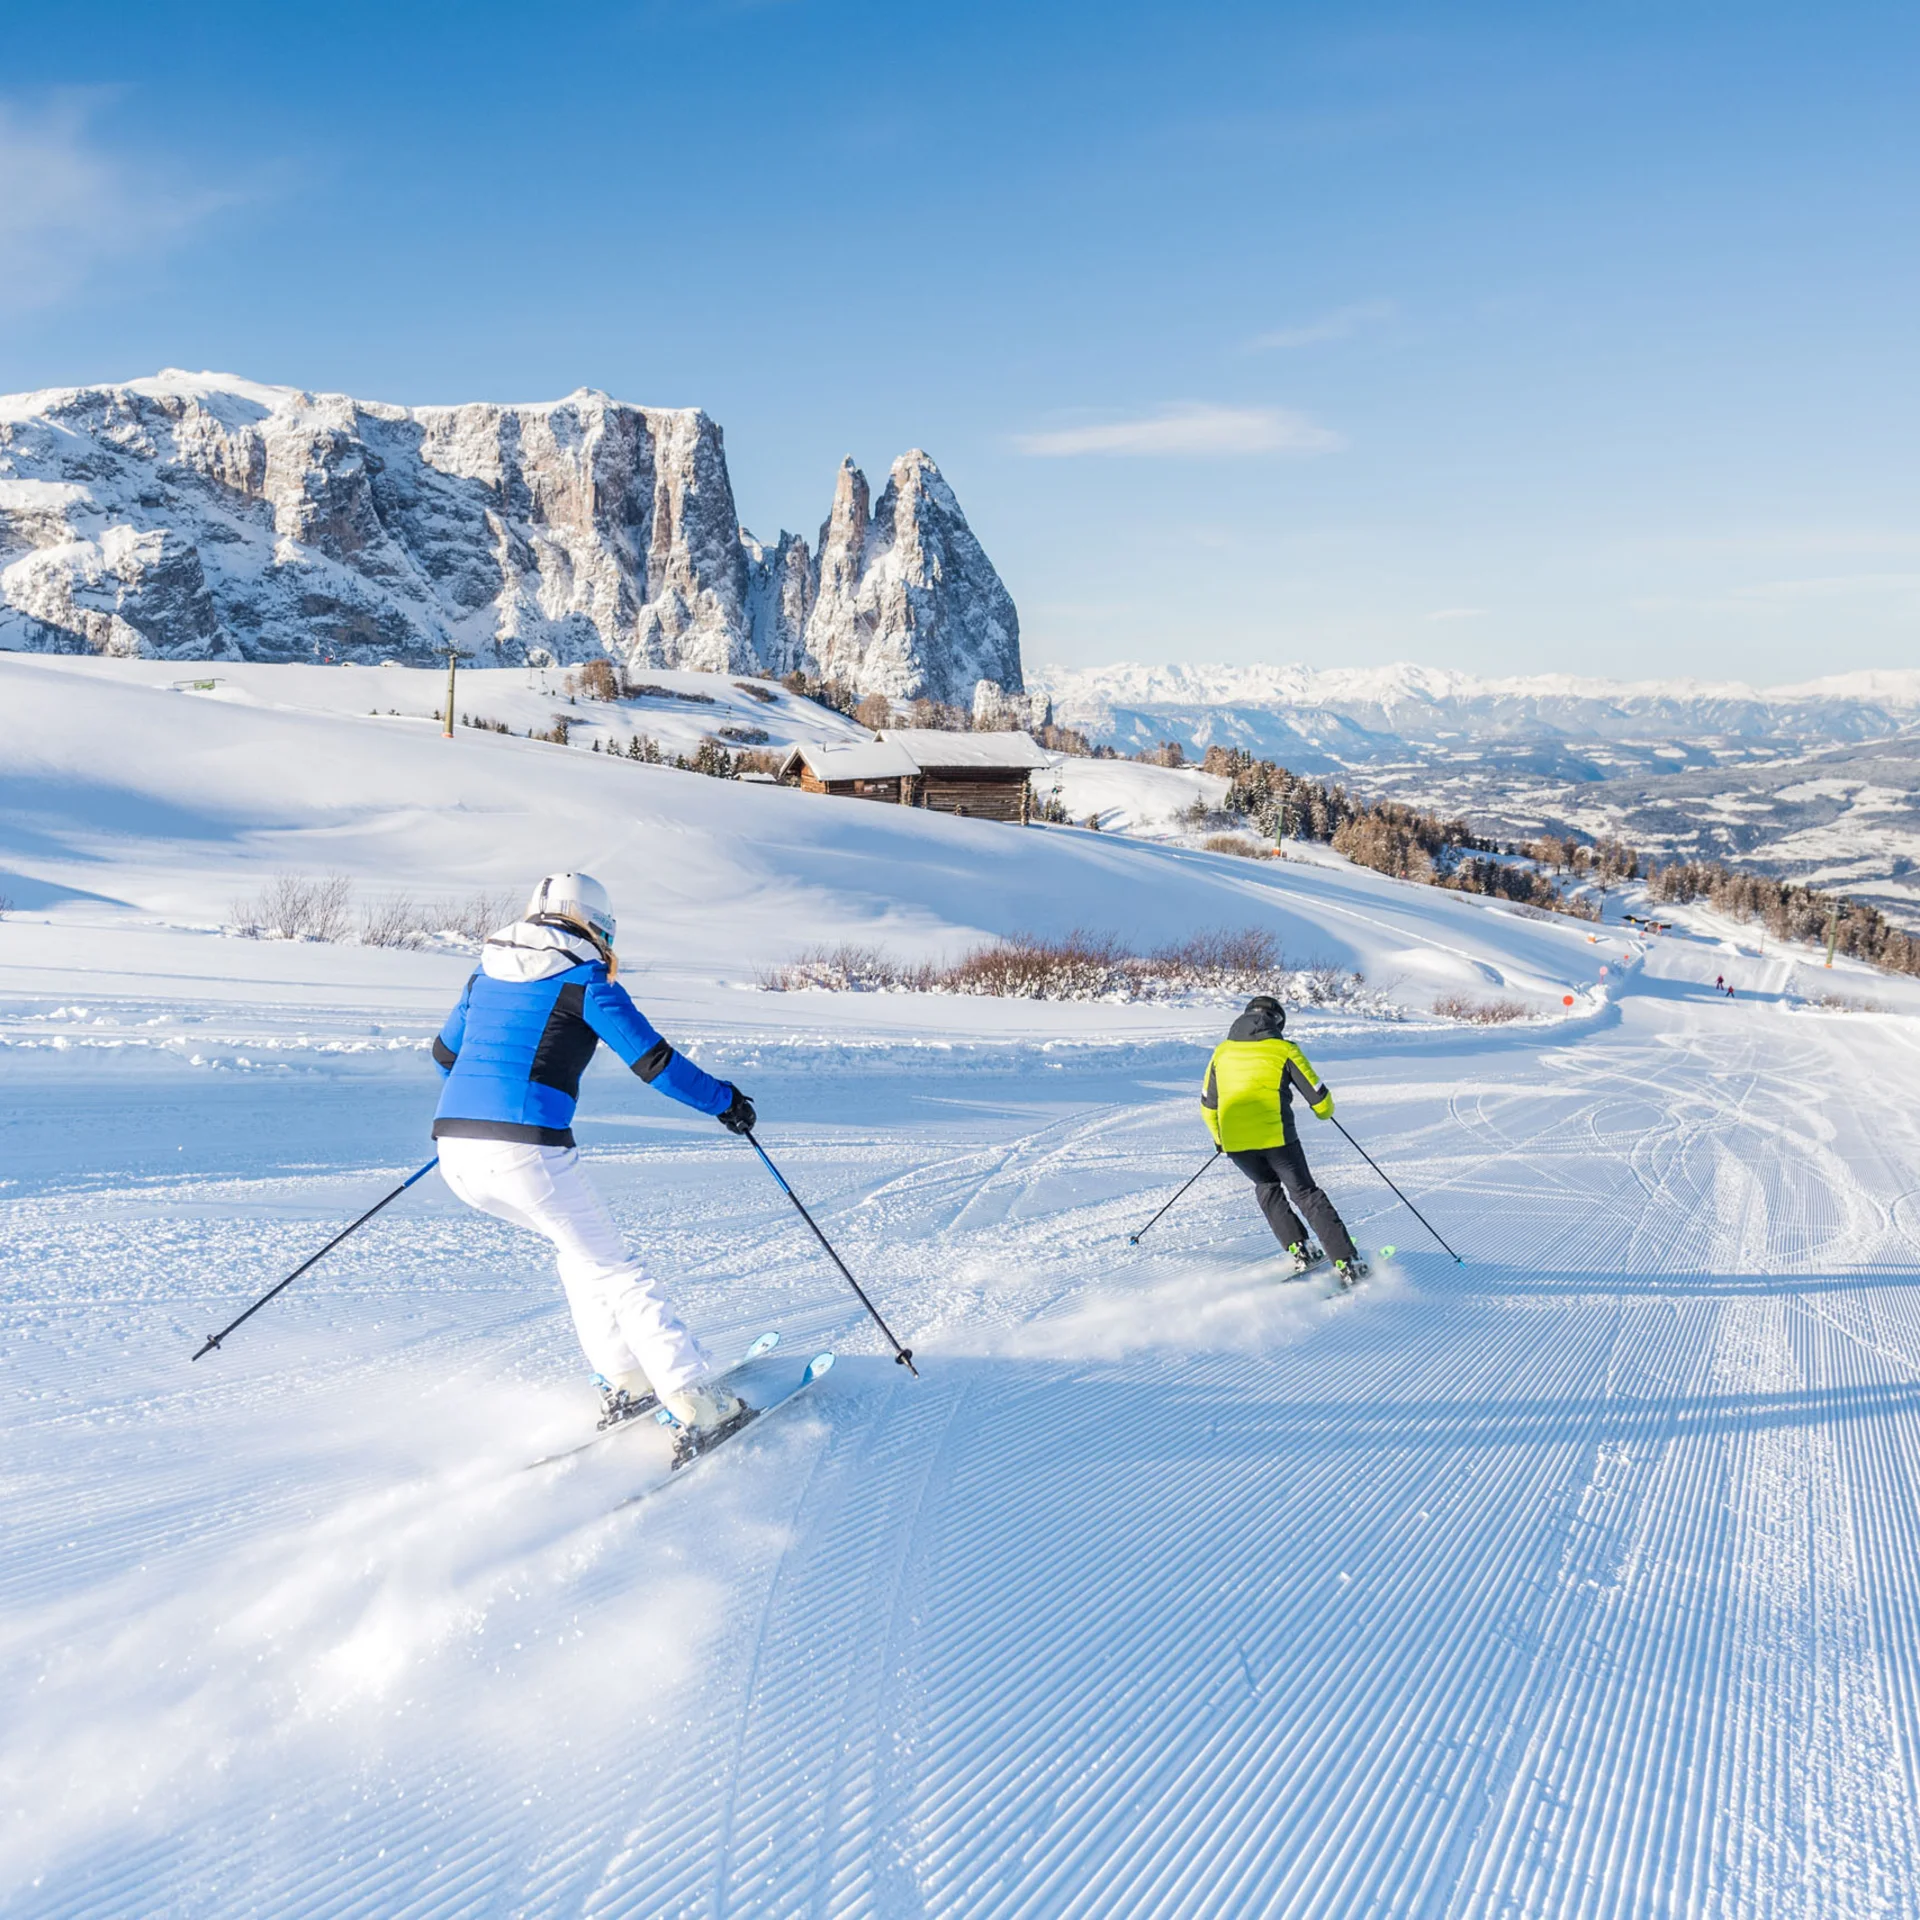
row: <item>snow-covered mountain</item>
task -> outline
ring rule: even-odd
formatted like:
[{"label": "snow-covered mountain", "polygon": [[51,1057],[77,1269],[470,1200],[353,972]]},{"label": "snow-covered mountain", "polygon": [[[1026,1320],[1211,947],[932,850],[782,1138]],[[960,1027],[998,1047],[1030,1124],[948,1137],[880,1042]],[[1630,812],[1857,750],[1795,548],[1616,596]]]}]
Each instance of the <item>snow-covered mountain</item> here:
[{"label": "snow-covered mountain", "polygon": [[1628,743],[1719,742],[1732,749],[1808,747],[1883,738],[1920,723],[1920,671],[1859,672],[1762,690],[1741,682],[1685,679],[1631,682],[1563,675],[1485,678],[1406,663],[1374,668],[1315,669],[1304,666],[1124,665],[1091,669],[1040,669],[1033,682],[1052,697],[1058,718],[1102,741],[1132,749],[1174,738],[1195,752],[1215,743],[1292,753],[1298,771],[1324,771],[1405,757],[1410,750],[1496,741],[1586,740]]},{"label": "snow-covered mountain", "polygon": [[1010,691],[1022,686],[1017,613],[935,462],[917,449],[897,460],[873,512],[864,476],[848,461],[816,554],[800,535],[764,545],[738,524],[720,427],[701,410],[640,408],[583,388],[557,403],[408,408],[171,370],[153,379],[0,399],[0,647],[207,659],[421,661],[449,646],[490,664],[567,663],[606,653],[632,666],[781,674],[801,665],[850,679],[862,690],[970,704],[981,679]]}]

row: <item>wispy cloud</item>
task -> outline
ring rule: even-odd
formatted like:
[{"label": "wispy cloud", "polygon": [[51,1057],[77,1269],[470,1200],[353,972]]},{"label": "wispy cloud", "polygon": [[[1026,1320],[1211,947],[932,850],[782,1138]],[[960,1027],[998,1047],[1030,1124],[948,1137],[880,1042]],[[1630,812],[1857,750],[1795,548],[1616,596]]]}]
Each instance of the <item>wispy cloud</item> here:
[{"label": "wispy cloud", "polygon": [[0,100],[0,306],[18,310],[51,305],[75,290],[95,269],[119,259],[164,248],[211,213],[242,197],[228,192],[197,191],[169,183],[150,166],[137,166],[109,152],[94,136],[91,121],[108,96],[97,90],[58,94],[36,111]]},{"label": "wispy cloud", "polygon": [[1330,311],[1303,325],[1263,333],[1246,342],[1249,351],[1296,349],[1345,339],[1368,327],[1390,319],[1396,310],[1392,301],[1376,299],[1347,305]]},{"label": "wispy cloud", "polygon": [[1189,403],[1165,407],[1154,414],[1115,421],[1068,426],[1016,436],[1016,444],[1028,455],[1043,457],[1083,456],[1189,458],[1235,457],[1273,453],[1312,455],[1337,451],[1345,445],[1343,437],[1294,412],[1281,408],[1219,406],[1205,403]]},{"label": "wispy cloud", "polygon": [[1432,610],[1424,617],[1431,622],[1448,622],[1483,617],[1489,610],[1483,607],[1463,606]]}]

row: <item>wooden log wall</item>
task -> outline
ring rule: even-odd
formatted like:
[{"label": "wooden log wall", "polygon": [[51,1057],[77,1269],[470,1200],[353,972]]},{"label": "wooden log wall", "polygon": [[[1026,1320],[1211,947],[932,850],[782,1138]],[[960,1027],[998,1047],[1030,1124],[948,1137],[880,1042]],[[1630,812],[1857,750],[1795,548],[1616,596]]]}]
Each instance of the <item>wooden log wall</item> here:
[{"label": "wooden log wall", "polygon": [[798,783],[803,791],[898,804],[904,798],[902,790],[905,783],[899,777],[823,782],[803,763]]},{"label": "wooden log wall", "polygon": [[918,784],[921,804],[930,810],[964,814],[968,817],[1020,823],[1026,818],[1027,775],[1024,771],[939,769],[923,773]]}]

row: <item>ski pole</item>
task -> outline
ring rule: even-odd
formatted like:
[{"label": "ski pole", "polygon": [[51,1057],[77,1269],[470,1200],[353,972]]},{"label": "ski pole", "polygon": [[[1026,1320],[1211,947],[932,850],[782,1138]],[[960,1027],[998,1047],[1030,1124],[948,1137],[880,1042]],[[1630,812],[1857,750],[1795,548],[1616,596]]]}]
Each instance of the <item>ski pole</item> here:
[{"label": "ski pole", "polygon": [[1138,1232],[1129,1235],[1129,1244],[1137,1246],[1144,1235],[1210,1168],[1225,1149],[1216,1147],[1215,1151],[1203,1165],[1176,1193]]},{"label": "ski pole", "polygon": [[911,1349],[901,1346],[872,1302],[840,1257],[821,1229],[767,1154],[750,1129],[745,1136],[769,1172],[797,1210],[854,1292],[893,1350],[895,1360],[918,1379]]},{"label": "ski pole", "polygon": [[1464,1264],[1463,1257],[1451,1247],[1418,1209],[1386,1174],[1336,1117],[1329,1116],[1335,1125],[1373,1169],[1457,1263]]},{"label": "ski pole", "polygon": [[437,1155],[338,1234],[316,1253],[257,1300],[220,1332],[208,1335],[203,1346],[190,1357],[196,1361],[206,1353],[220,1347],[224,1339],[349,1236],[438,1165]]}]

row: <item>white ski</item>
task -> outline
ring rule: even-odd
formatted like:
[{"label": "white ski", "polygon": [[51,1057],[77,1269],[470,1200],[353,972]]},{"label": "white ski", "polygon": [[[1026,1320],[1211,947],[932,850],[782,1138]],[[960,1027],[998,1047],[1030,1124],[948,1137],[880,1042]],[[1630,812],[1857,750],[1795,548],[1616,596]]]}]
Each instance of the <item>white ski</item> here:
[{"label": "white ski", "polygon": [[[675,1453],[669,1467],[670,1478],[721,1448],[730,1440],[751,1429],[769,1414],[787,1405],[832,1369],[836,1355],[830,1350],[815,1355],[796,1383],[764,1404],[752,1407],[744,1417],[696,1445],[689,1445],[692,1434],[677,1431]],[[640,1491],[617,1503],[616,1510],[636,1504],[671,1482],[663,1481]],[[656,1417],[664,1424],[673,1424],[663,1408]]]},{"label": "white ski", "polygon": [[[666,1424],[670,1418],[659,1405],[656,1396],[649,1394],[636,1401],[619,1421],[604,1425],[586,1440],[531,1462],[525,1470],[530,1471],[569,1459],[600,1445],[629,1429],[650,1430],[652,1423],[647,1416]],[[734,1367],[725,1370],[722,1376],[735,1372],[772,1351],[778,1346],[781,1336],[777,1330],[768,1330],[757,1337]]]}]

